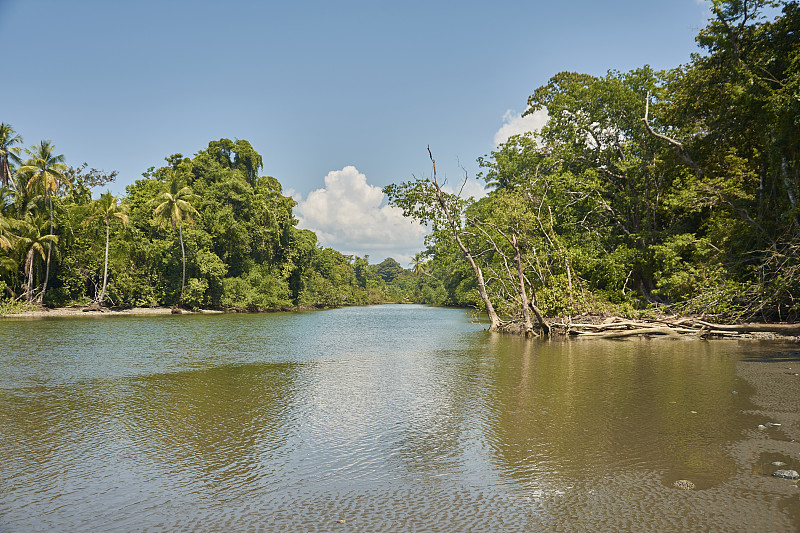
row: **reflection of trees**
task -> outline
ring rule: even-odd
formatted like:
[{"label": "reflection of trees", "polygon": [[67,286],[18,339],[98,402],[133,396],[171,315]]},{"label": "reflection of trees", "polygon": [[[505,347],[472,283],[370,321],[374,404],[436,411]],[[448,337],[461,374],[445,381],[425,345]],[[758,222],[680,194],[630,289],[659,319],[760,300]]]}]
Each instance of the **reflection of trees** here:
[{"label": "reflection of trees", "polygon": [[97,408],[96,402],[75,391],[61,391],[54,393],[42,387],[30,387],[7,393],[0,391],[0,464],[11,465],[11,469],[0,469],[0,485],[9,490],[13,489],[5,475],[13,477],[27,476],[38,477],[43,473],[42,465],[58,464],[62,471],[70,467],[68,456],[62,452],[71,446],[78,437],[74,434],[84,432],[87,424],[85,419],[87,410]]},{"label": "reflection of trees", "polygon": [[285,444],[292,426],[289,416],[298,366],[292,363],[231,365],[195,371],[152,375],[141,378],[135,393],[124,400],[122,407],[130,410],[131,432],[145,432],[147,436],[130,435],[134,441],[158,442],[157,449],[181,467],[184,473],[196,469],[196,474],[212,482],[259,477],[260,458],[265,450],[273,450]]},{"label": "reflection of trees", "polygon": [[465,449],[474,437],[468,433],[475,428],[476,411],[484,405],[486,369],[481,362],[485,352],[477,341],[466,351],[441,351],[421,360],[415,360],[411,374],[402,376],[406,383],[413,384],[413,390],[407,391],[407,403],[398,404],[397,431],[391,444],[394,451],[392,457],[397,460],[403,471],[414,473],[438,474],[464,471]]},{"label": "reflection of trees", "polygon": [[740,435],[743,422],[735,403],[738,397],[730,393],[736,389],[735,369],[721,344],[695,342],[567,342],[535,343],[513,338],[502,338],[496,343],[492,393],[489,402],[494,408],[488,431],[494,455],[504,473],[512,477],[534,481],[538,478],[582,479],[628,468],[669,471],[673,476],[691,475],[694,480],[717,479],[734,468],[734,464],[724,453],[724,444]]},{"label": "reflection of trees", "polygon": [[46,530],[48,521],[69,530],[94,530],[85,520],[95,520],[97,524],[116,524],[117,515],[134,517],[137,526],[169,517],[175,506],[198,504],[196,499],[211,496],[223,502],[274,480],[282,455],[275,450],[284,447],[294,428],[291,419],[299,366],[291,364],[250,364],[139,377],[89,380],[59,385],[36,386],[0,391],[0,462],[8,467],[0,469],[0,485],[8,496],[7,519],[21,530]]}]

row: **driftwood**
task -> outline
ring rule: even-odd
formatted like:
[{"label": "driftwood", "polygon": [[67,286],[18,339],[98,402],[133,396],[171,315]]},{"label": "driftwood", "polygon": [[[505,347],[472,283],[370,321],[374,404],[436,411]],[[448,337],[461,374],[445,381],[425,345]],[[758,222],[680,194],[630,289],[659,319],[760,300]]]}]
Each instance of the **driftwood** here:
[{"label": "driftwood", "polygon": [[800,324],[758,324],[754,323],[738,324],[715,324],[702,320],[689,318],[677,319],[657,319],[646,321],[635,321],[618,318],[609,318],[599,324],[587,323],[571,323],[551,324],[555,328],[565,330],[566,334],[574,337],[601,338],[611,339],[638,336],[665,336],[671,338],[680,338],[688,336],[693,336],[701,338],[716,337],[738,337],[754,333],[770,333],[780,335],[800,335]]}]

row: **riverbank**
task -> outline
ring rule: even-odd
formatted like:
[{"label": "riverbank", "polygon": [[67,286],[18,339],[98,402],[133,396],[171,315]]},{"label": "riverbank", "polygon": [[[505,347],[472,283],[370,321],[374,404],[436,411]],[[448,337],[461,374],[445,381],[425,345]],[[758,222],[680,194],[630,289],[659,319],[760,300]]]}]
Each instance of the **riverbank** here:
[{"label": "riverbank", "polygon": [[249,309],[240,308],[216,309],[198,309],[194,310],[177,307],[145,307],[127,308],[105,307],[94,305],[49,308],[43,307],[8,313],[0,313],[0,318],[34,318],[91,316],[95,317],[118,316],[149,316],[183,314],[214,314],[237,313],[265,313],[306,311],[325,309],[330,307],[317,307],[309,306]]},{"label": "riverbank", "polygon": [[33,318],[94,316],[98,317],[111,316],[136,316],[143,315],[147,316],[179,314],[221,314],[225,312],[220,310],[209,310],[201,309],[196,311],[166,307],[144,308],[107,308],[96,306],[76,306],[72,307],[48,308],[38,308],[34,310],[25,311],[14,313],[0,314],[0,318]]},{"label": "riverbank", "polygon": [[[746,358],[737,363],[736,373],[754,390],[750,398],[754,408],[744,413],[754,416],[760,424],[744,430],[744,438],[730,446],[730,452],[739,467],[737,475],[731,481],[734,490],[763,495],[776,503],[776,510],[785,512],[791,528],[800,532],[800,501],[798,481],[775,478],[772,474],[779,470],[789,470],[800,471],[800,372],[800,350],[789,350]],[[767,517],[763,530],[783,530],[777,527],[772,529]],[[764,509],[753,509],[758,512]]]},{"label": "riverbank", "polygon": [[[800,323],[764,323],[720,324],[708,322],[700,317],[683,317],[666,315],[645,319],[631,319],[615,316],[595,314],[585,314],[573,317],[558,317],[546,319],[550,336],[557,337],[565,336],[582,339],[602,338],[609,339],[621,339],[629,337],[654,337],[675,338],[690,337],[704,339],[734,339],[771,340],[800,343]],[[128,308],[113,308],[94,305],[51,308],[42,307],[24,311],[0,314],[0,318],[44,318],[51,317],[165,315],[178,314],[213,314],[259,312],[288,312],[318,310],[325,307],[283,307],[272,309],[204,309],[190,310],[178,307]],[[499,332],[504,334],[525,335],[521,321],[503,322]],[[535,330],[542,331],[537,323]]]}]

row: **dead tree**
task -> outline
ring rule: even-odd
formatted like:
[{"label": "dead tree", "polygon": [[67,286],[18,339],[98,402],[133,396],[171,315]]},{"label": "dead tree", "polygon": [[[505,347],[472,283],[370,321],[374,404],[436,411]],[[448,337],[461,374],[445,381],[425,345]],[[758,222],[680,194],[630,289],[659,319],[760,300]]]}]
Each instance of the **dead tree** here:
[{"label": "dead tree", "polygon": [[472,255],[462,241],[458,227],[449,210],[446,199],[438,182],[435,163],[430,147],[428,147],[429,156],[433,166],[433,177],[432,181],[436,194],[440,210],[445,215],[448,224],[460,249],[461,249],[471,266],[477,279],[478,290],[487,312],[490,322],[490,331],[498,331],[500,327],[501,322],[489,297],[487,292],[482,270],[477,264]]}]

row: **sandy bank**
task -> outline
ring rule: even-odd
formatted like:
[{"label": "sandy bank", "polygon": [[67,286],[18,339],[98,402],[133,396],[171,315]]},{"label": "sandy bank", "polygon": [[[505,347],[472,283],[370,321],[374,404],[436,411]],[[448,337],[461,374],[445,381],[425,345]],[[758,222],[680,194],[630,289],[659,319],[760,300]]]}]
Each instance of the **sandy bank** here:
[{"label": "sandy bank", "polygon": [[[0,315],[0,318],[37,318],[60,317],[75,317],[84,316],[96,317],[119,316],[156,315],[169,315],[173,313],[172,309],[168,307],[144,308],[117,309],[105,308],[99,309],[86,307],[66,307],[62,308],[41,308],[36,310],[17,313]],[[181,314],[222,314],[224,311],[214,310],[202,310],[194,311],[181,310]]]},{"label": "sandy bank", "polygon": [[[732,482],[738,485],[737,490],[748,493],[774,505],[786,520],[784,527],[778,527],[778,521],[766,520],[763,531],[800,531],[800,492],[798,482],[775,478],[770,475],[778,469],[800,470],[800,350],[790,348],[756,356],[739,361],[736,369],[738,376],[744,379],[754,390],[751,399],[754,409],[744,413],[753,415],[761,426],[744,429],[744,439],[731,445],[730,451],[739,466],[739,472]],[[780,426],[762,427],[765,423],[774,423]]]}]

